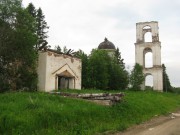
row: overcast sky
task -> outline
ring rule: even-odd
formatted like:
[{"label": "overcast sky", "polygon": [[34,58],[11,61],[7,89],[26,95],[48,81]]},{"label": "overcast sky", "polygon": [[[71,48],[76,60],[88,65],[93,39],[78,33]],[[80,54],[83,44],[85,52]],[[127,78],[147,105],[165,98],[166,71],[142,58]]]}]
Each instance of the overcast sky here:
[{"label": "overcast sky", "polygon": [[36,8],[41,7],[45,15],[45,19],[50,27],[48,35],[49,35],[48,42],[54,49],[54,45],[66,46],[69,48],[76,50],[81,49],[85,52],[89,54],[92,48],[97,48],[100,43],[103,42],[105,37],[107,37],[109,41],[113,42],[115,46],[120,48],[121,54],[127,68],[129,65],[130,69],[131,69],[135,62],[135,48],[134,44],[136,41],[136,22],[159,21],[159,36],[161,43],[161,49],[162,63],[164,63],[167,68],[167,73],[169,76],[172,86],[180,86],[180,28],[180,0],[93,0],[27,0],[23,0],[23,5],[26,7],[31,1],[35,6]]}]

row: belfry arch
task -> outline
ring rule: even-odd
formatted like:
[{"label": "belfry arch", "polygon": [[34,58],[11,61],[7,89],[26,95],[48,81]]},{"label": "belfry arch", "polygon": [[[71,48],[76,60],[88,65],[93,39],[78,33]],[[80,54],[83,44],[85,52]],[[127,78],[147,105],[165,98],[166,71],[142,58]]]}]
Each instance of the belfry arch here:
[{"label": "belfry arch", "polygon": [[152,42],[152,33],[150,32],[146,32],[144,35],[144,42]]},{"label": "belfry arch", "polygon": [[[153,89],[155,90],[162,91],[163,89],[162,71],[161,62],[161,42],[159,41],[158,22],[154,21],[150,22],[141,22],[136,24],[136,36],[135,51],[135,55],[136,63],[139,63],[142,67],[143,65],[143,72],[145,76],[148,75],[152,75],[153,79]],[[150,67],[146,67],[146,62],[147,62],[145,58],[146,54],[148,53],[151,52],[152,54],[152,66]],[[151,39],[153,40],[146,42],[145,37],[146,39],[145,35],[148,33],[152,33],[151,34],[150,40]],[[143,91],[145,88],[145,82],[144,81],[141,88],[142,88]]]},{"label": "belfry arch", "polygon": [[[143,60],[144,58],[144,63],[143,64],[144,68],[149,68],[153,67],[153,56],[152,49],[150,48],[145,48],[143,52],[143,58],[144,56]],[[147,55],[150,53],[151,54],[151,58],[150,59]]]},{"label": "belfry arch", "polygon": [[151,74],[146,74],[145,77],[145,84],[146,88],[149,87],[148,90],[153,90],[153,75]]}]

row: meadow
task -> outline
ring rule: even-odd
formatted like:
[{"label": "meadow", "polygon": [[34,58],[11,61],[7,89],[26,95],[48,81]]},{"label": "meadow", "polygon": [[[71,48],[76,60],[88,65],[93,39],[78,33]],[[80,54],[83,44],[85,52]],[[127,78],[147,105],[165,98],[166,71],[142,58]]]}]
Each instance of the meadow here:
[{"label": "meadow", "polygon": [[[80,99],[74,99],[62,97],[58,95],[54,95],[46,93],[36,92],[8,92],[0,94],[0,134],[9,135],[25,135],[23,134],[30,135],[57,135],[88,135],[101,134],[107,132],[113,133],[115,132],[124,130],[133,125],[139,124],[152,118],[158,115],[165,115],[180,108],[180,95],[171,93],[162,93],[151,91],[122,91],[125,95],[122,102],[112,106],[103,106],[90,102]],[[121,92],[119,91],[111,91],[89,90],[75,91],[77,90],[65,90],[62,92],[89,93],[116,92]]]}]

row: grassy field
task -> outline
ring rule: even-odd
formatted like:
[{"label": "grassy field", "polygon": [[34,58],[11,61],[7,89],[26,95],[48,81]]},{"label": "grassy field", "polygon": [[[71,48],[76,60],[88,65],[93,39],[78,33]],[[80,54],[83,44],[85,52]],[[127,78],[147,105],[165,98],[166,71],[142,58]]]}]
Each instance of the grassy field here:
[{"label": "grassy field", "polygon": [[[144,92],[140,92],[124,91],[125,95],[123,102],[117,104],[113,106],[101,106],[93,103],[78,99],[73,99],[61,97],[58,95],[51,95],[46,93],[32,92],[18,92],[6,93],[0,94],[0,134],[5,134],[9,135],[13,134],[24,135],[57,135],[93,135],[99,133],[103,133],[107,131],[113,131],[111,132],[121,131],[135,124],[138,124],[144,121],[148,120],[156,115],[166,114],[177,109],[180,109],[180,95],[176,94],[166,93],[160,93],[149,91]],[[82,93],[91,93],[91,90],[81,91]],[[108,91],[92,91],[96,93],[106,92]],[[80,92],[80,91],[72,91],[75,92]],[[70,92],[68,91],[62,91],[65,92]]]}]

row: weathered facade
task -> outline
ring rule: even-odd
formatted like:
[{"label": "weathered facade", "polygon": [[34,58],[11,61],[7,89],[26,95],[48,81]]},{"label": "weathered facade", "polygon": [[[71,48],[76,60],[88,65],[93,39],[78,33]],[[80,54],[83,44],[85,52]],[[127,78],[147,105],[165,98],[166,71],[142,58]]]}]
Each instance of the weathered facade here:
[{"label": "weathered facade", "polygon": [[[158,22],[154,21],[150,22],[141,22],[136,24],[136,34],[135,53],[135,59],[136,63],[139,63],[142,67],[143,65],[143,73],[145,74],[145,78],[148,75],[152,75],[153,77],[153,89],[155,90],[162,91],[163,89],[163,79],[162,75],[161,56],[161,42],[159,41]],[[152,67],[146,68],[145,65],[145,56],[147,52],[152,52],[152,57],[153,63]],[[152,41],[150,42],[145,42],[145,35],[148,31],[149,32],[152,34]],[[145,81],[142,85],[142,89],[145,89]]]},{"label": "weathered facade", "polygon": [[62,89],[81,89],[81,71],[82,65],[81,60],[75,57],[63,54],[58,53],[48,50],[44,51],[39,52],[38,69],[38,90],[48,92],[53,90]]}]

